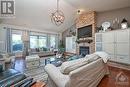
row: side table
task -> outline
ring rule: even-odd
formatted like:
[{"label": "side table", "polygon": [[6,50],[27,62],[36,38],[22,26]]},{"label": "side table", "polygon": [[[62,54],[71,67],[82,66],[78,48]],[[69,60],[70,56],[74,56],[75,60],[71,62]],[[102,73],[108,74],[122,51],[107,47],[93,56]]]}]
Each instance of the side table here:
[{"label": "side table", "polygon": [[3,67],[3,70],[5,70],[5,59],[1,58],[0,59],[0,63]]}]

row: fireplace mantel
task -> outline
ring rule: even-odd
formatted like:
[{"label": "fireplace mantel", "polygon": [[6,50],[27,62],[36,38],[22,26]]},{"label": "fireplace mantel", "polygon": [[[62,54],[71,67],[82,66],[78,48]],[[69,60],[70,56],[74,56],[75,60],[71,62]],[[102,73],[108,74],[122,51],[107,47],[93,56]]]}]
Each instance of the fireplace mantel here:
[{"label": "fireplace mantel", "polygon": [[78,43],[76,44],[83,43],[89,43],[89,44],[93,42],[93,38],[81,38],[76,41]]}]

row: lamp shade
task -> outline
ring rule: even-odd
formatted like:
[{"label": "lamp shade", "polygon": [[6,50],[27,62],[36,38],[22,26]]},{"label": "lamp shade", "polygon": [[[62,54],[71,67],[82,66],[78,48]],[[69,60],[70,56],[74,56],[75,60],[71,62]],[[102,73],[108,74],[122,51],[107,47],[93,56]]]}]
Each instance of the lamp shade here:
[{"label": "lamp shade", "polygon": [[128,23],[126,19],[124,18],[121,23],[121,28],[124,29],[128,28]]}]

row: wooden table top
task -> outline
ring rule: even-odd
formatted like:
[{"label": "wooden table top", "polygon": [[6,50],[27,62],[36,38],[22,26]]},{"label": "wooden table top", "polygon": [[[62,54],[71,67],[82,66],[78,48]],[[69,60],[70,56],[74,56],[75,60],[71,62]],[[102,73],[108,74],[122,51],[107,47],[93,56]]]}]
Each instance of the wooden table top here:
[{"label": "wooden table top", "polygon": [[45,87],[45,83],[43,82],[37,82],[32,86],[30,87]]}]

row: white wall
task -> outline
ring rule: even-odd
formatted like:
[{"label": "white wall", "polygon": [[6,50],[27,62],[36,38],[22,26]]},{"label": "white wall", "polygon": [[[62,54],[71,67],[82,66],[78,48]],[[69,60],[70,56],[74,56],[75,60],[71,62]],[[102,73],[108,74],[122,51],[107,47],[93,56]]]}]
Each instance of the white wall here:
[{"label": "white wall", "polygon": [[118,9],[104,12],[101,12],[97,13],[97,25],[98,27],[101,26],[102,23],[106,21],[110,22],[112,25],[112,21],[116,19],[114,18],[118,18],[120,21],[121,22],[123,18],[126,18],[126,21],[127,19],[130,25],[130,7],[128,7],[126,8]]}]

